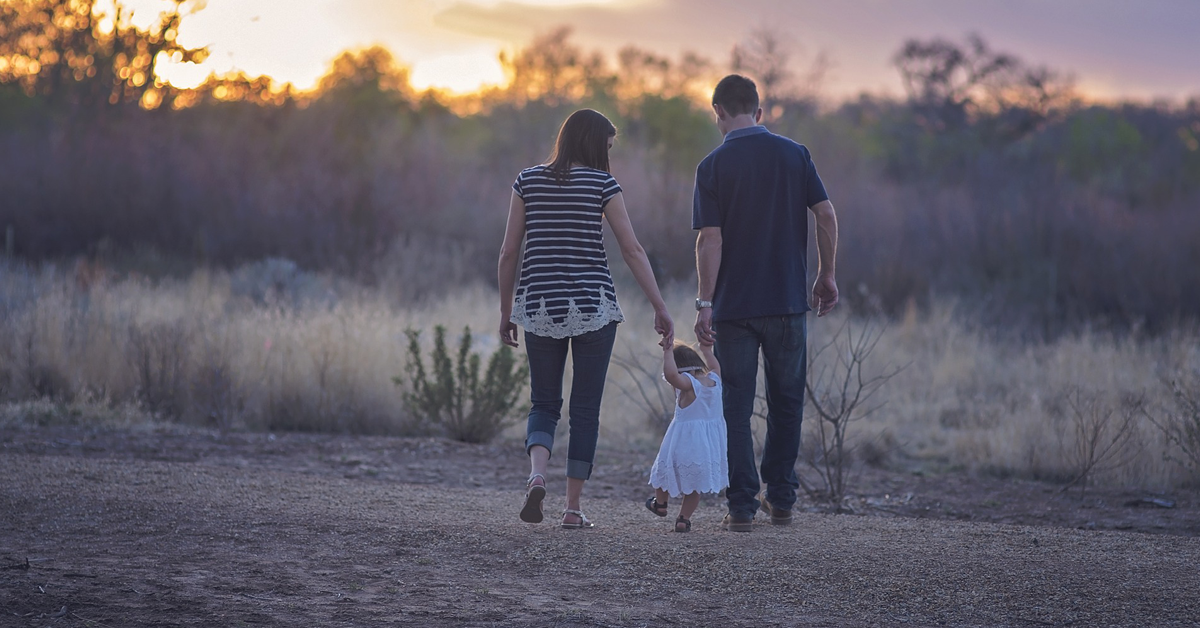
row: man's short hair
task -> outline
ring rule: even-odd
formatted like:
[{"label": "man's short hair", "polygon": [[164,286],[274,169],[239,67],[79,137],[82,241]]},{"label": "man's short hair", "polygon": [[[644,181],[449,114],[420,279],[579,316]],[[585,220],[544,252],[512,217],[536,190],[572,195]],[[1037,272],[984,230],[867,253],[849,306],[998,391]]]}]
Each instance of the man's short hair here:
[{"label": "man's short hair", "polygon": [[759,107],[759,97],[755,83],[744,75],[732,74],[723,78],[714,89],[712,101],[716,105],[720,105],[731,116],[754,113]]}]

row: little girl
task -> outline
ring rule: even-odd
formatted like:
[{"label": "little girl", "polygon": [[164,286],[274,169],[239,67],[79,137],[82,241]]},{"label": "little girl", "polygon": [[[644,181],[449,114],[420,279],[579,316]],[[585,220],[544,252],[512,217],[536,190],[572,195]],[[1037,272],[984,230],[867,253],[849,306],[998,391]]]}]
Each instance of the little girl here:
[{"label": "little girl", "polygon": [[668,496],[683,497],[674,532],[691,532],[690,517],[698,505],[700,493],[718,493],[728,485],[728,467],[726,453],[726,427],[723,415],[720,367],[711,347],[701,345],[699,354],[691,347],[677,340],[673,345],[663,341],[663,376],[676,390],[675,414],[665,434],[651,472],[649,484],[656,489],[656,495],[647,499],[645,506],[657,516],[666,517],[668,509]]}]

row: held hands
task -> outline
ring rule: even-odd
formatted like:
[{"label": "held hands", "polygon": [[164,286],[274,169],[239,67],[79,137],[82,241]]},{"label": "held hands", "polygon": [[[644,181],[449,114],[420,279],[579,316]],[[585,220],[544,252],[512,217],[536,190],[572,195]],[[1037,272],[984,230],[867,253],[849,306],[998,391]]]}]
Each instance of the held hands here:
[{"label": "held hands", "polygon": [[827,314],[837,305],[839,298],[838,288],[835,279],[832,275],[819,275],[813,287],[813,299],[815,308],[817,311],[817,316],[821,317]]},{"label": "held hands", "polygon": [[663,337],[659,345],[665,348],[674,344],[674,331],[673,322],[667,308],[655,309],[654,324],[655,331]]}]

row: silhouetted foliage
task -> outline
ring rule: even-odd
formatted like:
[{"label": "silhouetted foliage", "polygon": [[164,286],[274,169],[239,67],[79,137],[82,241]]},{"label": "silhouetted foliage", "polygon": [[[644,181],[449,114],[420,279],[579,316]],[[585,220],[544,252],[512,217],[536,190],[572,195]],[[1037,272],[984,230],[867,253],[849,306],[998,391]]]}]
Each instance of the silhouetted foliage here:
[{"label": "silhouetted foliage", "polygon": [[[560,121],[579,106],[598,108],[619,126],[612,162],[639,235],[661,278],[687,279],[694,271],[690,210],[695,164],[720,142],[708,101],[712,84],[729,68],[689,53],[674,60],[630,46],[612,60],[576,46],[567,30],[552,31],[502,59],[511,84],[459,99],[411,89],[406,68],[381,47],[348,52],[335,59],[316,90],[302,93],[264,77],[214,76],[193,91],[160,87],[152,72],[161,55],[203,55],[174,45],[182,3],[172,1],[158,26],[141,32],[120,17],[107,35],[90,1],[29,0],[0,5],[0,228],[13,228],[15,255],[30,259],[113,255],[151,248],[178,262],[227,265],[274,256],[374,280],[395,274],[380,266],[397,242],[452,242],[461,266],[490,281],[506,215],[510,185],[518,170],[546,159]],[[986,319],[1042,338],[1081,323],[1160,328],[1200,310],[1200,101],[1181,106],[1082,103],[1058,74],[989,48],[981,39],[909,41],[894,59],[910,90],[905,101],[864,96],[826,109],[816,108],[820,57],[806,74],[789,61],[799,47],[779,33],[760,31],[741,42],[734,60],[742,71],[773,73],[770,128],[809,145],[843,221],[839,281],[850,304],[895,314],[934,295],[957,295]],[[86,123],[54,113],[53,101],[99,107]],[[152,89],[170,108],[110,107],[107,102],[153,104]],[[38,36],[69,21],[74,35]],[[93,60],[79,67],[77,57],[90,49]],[[49,54],[35,73],[28,63]]]},{"label": "silhouetted foliage", "polygon": [[11,0],[0,4],[0,83],[20,85],[27,94],[39,96],[50,104],[69,104],[91,109],[106,105],[138,103],[151,108],[161,105],[170,93],[156,77],[155,68],[163,57],[177,61],[200,62],[207,56],[207,49],[189,49],[175,43],[185,0],[163,0],[169,7],[150,28],[143,30],[129,22],[131,13],[119,0],[113,1],[113,15],[98,11],[96,0]]}]

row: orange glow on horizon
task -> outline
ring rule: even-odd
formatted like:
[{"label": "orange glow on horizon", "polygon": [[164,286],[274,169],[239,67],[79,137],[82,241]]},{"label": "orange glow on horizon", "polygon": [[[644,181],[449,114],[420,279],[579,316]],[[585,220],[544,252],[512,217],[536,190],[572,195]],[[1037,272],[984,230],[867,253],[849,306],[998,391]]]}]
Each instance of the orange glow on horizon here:
[{"label": "orange glow on horizon", "polygon": [[[378,45],[390,50],[400,66],[409,68],[412,88],[462,96],[473,95],[508,83],[496,57],[500,51],[522,48],[536,36],[563,24],[574,28],[572,40],[586,52],[599,51],[612,61],[622,46],[632,45],[672,59],[687,50],[722,65],[737,39],[765,22],[794,35],[803,50],[797,67],[803,67],[813,54],[828,52],[835,67],[818,92],[831,102],[865,93],[902,98],[900,81],[888,59],[906,37],[931,37],[917,14],[883,24],[872,24],[872,37],[845,37],[855,11],[811,6],[804,12],[785,0],[761,4],[758,23],[739,15],[719,24],[683,9],[690,0],[312,0],[186,0],[178,42],[186,47],[208,47],[212,54],[201,64],[193,65],[160,58],[157,78],[183,89],[199,86],[211,75],[265,76],[301,91],[312,90],[340,52]],[[930,0],[934,4],[957,7],[941,11],[949,22],[940,28],[946,36],[977,30],[996,46],[1029,62],[1077,74],[1076,93],[1086,101],[1183,101],[1196,94],[1188,79],[1195,72],[1145,57],[1164,37],[1141,37],[1143,68],[1135,60],[1122,67],[1099,55],[1094,61],[1081,60],[1080,51],[1107,49],[1085,37],[1074,50],[1067,45],[1048,52],[1026,42],[1015,47],[1004,41],[1004,24],[985,29],[971,23],[998,11],[984,7],[961,9],[950,0]],[[174,5],[166,0],[119,0],[133,15],[133,23],[145,26]],[[111,0],[100,0],[96,7],[111,18]],[[881,5],[880,14],[899,15],[898,10]],[[1050,16],[1061,20],[1063,11],[1046,10]],[[1113,10],[1110,21],[1120,19],[1122,11]],[[804,14],[811,24],[795,16]]]},{"label": "orange glow on horizon", "polygon": [[421,90],[434,89],[460,95],[474,94],[489,87],[502,86],[508,81],[498,59],[498,52],[477,51],[469,53],[448,55],[427,58],[414,63],[411,71],[410,82],[414,89]]}]

